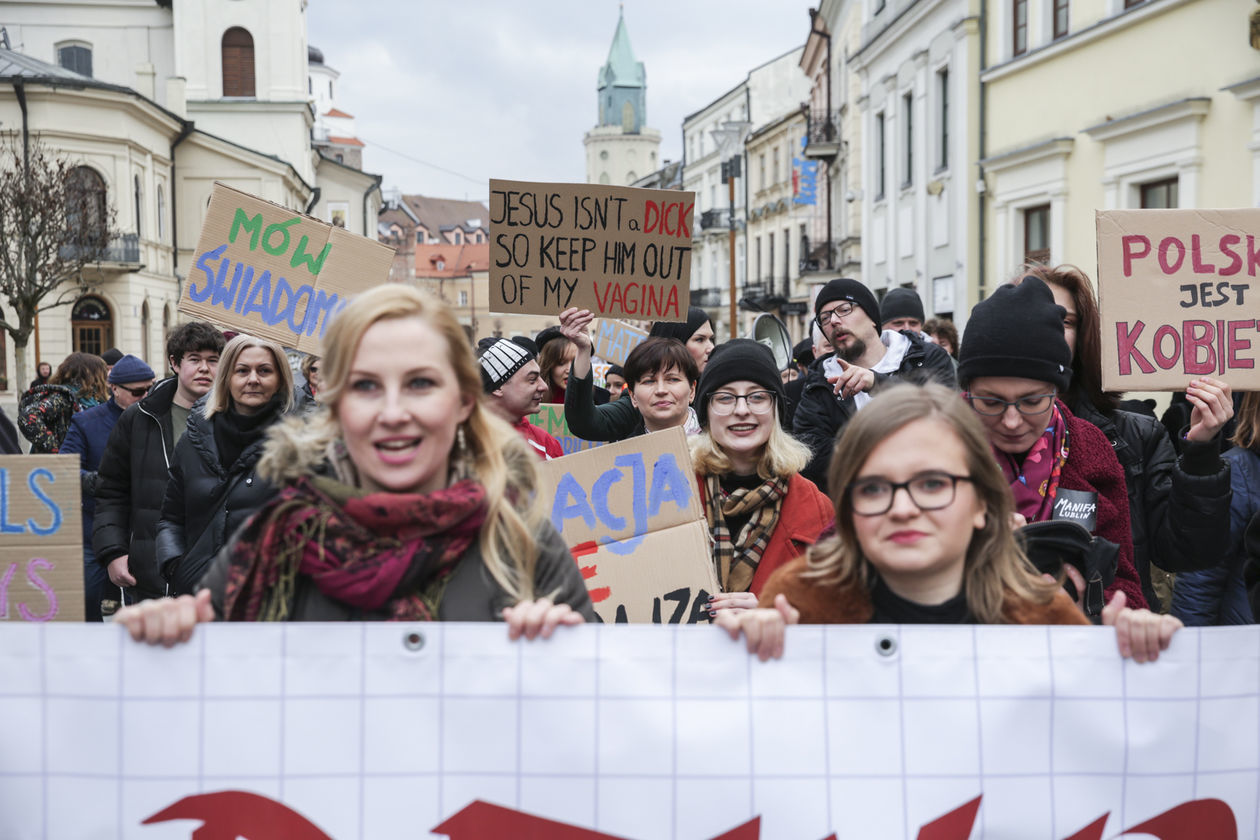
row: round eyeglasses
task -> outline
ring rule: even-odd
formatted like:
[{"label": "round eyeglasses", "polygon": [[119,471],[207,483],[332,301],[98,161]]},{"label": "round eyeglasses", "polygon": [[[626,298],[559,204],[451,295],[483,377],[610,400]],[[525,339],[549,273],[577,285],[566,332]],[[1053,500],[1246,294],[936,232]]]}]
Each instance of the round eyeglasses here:
[{"label": "round eyeglasses", "polygon": [[728,415],[734,412],[739,400],[744,400],[749,411],[755,414],[766,414],[774,407],[775,395],[768,391],[755,391],[745,395],[738,395],[728,392],[717,392],[710,396],[710,412],[716,415],[723,416]]},{"label": "round eyeglasses", "polygon": [[993,396],[976,396],[968,392],[964,396],[976,413],[986,416],[1002,416],[1008,407],[1014,406],[1019,413],[1026,415],[1035,415],[1040,414],[1048,410],[1058,394],[1054,392],[1025,396],[1009,402]]}]

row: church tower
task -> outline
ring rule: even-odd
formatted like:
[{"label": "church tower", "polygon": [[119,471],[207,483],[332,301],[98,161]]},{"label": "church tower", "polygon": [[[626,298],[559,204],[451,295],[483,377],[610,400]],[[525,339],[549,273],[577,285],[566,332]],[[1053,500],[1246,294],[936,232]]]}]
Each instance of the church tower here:
[{"label": "church tower", "polygon": [[606,62],[599,71],[597,92],[598,102],[598,123],[585,136],[587,182],[616,185],[627,185],[659,168],[660,131],[646,127],[646,73],[643,63],[635,59],[625,22],[623,7]]}]

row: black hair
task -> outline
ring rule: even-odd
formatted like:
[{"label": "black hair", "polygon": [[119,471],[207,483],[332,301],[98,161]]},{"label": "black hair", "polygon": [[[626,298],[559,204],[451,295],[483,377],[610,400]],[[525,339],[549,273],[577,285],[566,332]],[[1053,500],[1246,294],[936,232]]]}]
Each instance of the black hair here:
[{"label": "black hair", "polygon": [[169,336],[166,345],[167,359],[173,359],[175,365],[181,363],[184,355],[191,352],[208,351],[221,354],[225,345],[224,334],[205,321],[192,321],[179,326]]}]

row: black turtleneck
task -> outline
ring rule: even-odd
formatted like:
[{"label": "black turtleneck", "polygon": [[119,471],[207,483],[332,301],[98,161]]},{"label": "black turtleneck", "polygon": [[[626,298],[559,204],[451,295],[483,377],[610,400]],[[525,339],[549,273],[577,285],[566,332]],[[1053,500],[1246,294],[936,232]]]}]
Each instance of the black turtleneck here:
[{"label": "black turtleneck", "polygon": [[878,576],[871,597],[874,611],[869,623],[882,624],[975,624],[976,622],[969,612],[964,591],[939,605],[924,605],[905,599],[893,592]]},{"label": "black turtleneck", "polygon": [[284,395],[278,392],[255,413],[249,415],[238,412],[233,404],[225,411],[214,414],[211,419],[220,462],[225,471],[230,471],[243,452],[264,434],[267,427],[279,417]]}]

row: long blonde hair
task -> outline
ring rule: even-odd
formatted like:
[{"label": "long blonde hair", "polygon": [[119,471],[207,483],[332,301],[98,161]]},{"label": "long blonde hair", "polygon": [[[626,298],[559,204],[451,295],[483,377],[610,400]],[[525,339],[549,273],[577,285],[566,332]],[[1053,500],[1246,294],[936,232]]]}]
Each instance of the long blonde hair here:
[{"label": "long blonde hair", "polygon": [[877,573],[858,543],[848,489],[877,445],[899,430],[918,420],[936,420],[951,429],[964,447],[970,481],[985,510],[985,526],[972,534],[965,559],[963,588],[970,613],[981,623],[996,624],[1005,622],[1002,610],[1008,594],[1038,604],[1049,604],[1058,586],[1041,579],[1017,542],[1010,524],[1013,502],[1010,488],[995,460],[981,424],[958,393],[943,386],[901,384],[885,388],[847,424],[835,448],[828,474],[835,512],[837,534],[814,545],[808,550],[806,575],[828,585],[869,587]]},{"label": "long blonde hair", "polygon": [[228,411],[232,404],[229,383],[237,360],[244,350],[256,347],[267,350],[271,355],[278,374],[277,392],[284,397],[280,413],[286,413],[292,408],[294,384],[292,371],[282,347],[274,341],[245,334],[238,334],[225,345],[221,354],[212,387],[206,398],[203,413],[207,419],[216,413]]},{"label": "long blonde hair", "polygon": [[[757,465],[757,475],[763,479],[787,478],[800,472],[809,463],[810,451],[808,447],[782,429],[776,410],[765,419],[772,424],[769,437]],[[691,438],[690,447],[694,467],[700,475],[725,475],[732,472],[733,466],[727,454],[712,437],[709,429],[705,428],[701,433]]]},{"label": "long blonde hair", "polygon": [[[472,401],[472,410],[464,426],[471,472],[486,490],[487,516],[478,538],[483,562],[497,584],[517,600],[534,598],[533,584],[539,546],[535,536],[545,517],[542,505],[536,503],[535,458],[518,433],[484,406],[480,371],[464,331],[446,305],[433,296],[406,285],[387,283],[359,295],[338,314],[322,337],[321,401],[332,409],[312,417],[291,419],[273,429],[258,470],[272,481],[290,481],[322,463],[332,443],[343,435],[337,417],[339,401],[348,383],[350,369],[364,333],[378,321],[418,317],[445,339],[448,355],[461,394]],[[454,450],[449,460],[453,466],[459,459]]]}]

